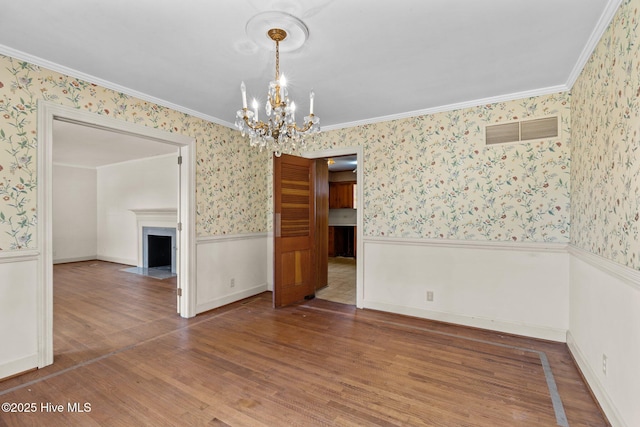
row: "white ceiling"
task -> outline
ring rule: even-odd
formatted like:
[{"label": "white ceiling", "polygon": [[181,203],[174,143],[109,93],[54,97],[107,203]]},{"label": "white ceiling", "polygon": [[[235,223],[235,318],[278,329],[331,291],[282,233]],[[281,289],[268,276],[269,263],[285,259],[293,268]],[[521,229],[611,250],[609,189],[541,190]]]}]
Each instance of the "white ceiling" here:
[{"label": "white ceiling", "polygon": [[308,108],[308,91],[315,90],[315,112],[326,129],[500,100],[569,89],[622,0],[380,0],[375,2],[362,0],[135,0],[96,1],[92,0],[22,0],[3,2],[0,18],[0,52],[191,114],[231,126],[236,112],[241,106],[240,81],[246,81],[249,96],[264,101],[268,83],[274,75],[274,53],[257,47],[244,32],[247,20],[265,10],[285,11],[303,20],[309,29],[309,38],[299,50],[281,53],[281,71],[287,75],[291,97],[305,114]]},{"label": "white ceiling", "polygon": [[164,155],[172,153],[178,154],[178,148],[172,145],[134,136],[77,124],[54,120],[53,133],[52,160],[54,164],[58,164],[89,168],[96,168],[102,166],[134,160]]},{"label": "white ceiling", "polygon": [[331,160],[328,165],[328,170],[331,172],[354,171],[357,169],[357,155],[345,155],[347,156],[332,157],[326,160]]}]

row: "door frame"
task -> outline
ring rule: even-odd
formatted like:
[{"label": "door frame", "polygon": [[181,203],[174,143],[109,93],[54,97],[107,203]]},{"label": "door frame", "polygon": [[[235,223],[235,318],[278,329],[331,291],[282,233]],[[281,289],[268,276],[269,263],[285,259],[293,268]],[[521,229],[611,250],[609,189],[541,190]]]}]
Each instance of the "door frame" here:
[{"label": "door frame", "polygon": [[169,132],[57,104],[39,99],[38,104],[37,154],[38,198],[37,204],[38,228],[38,282],[36,291],[38,320],[38,368],[53,364],[53,262],[52,239],[52,166],[53,122],[57,119],[144,138],[175,146],[179,151],[183,159],[179,174],[179,184],[178,219],[182,224],[182,230],[179,234],[178,288],[183,292],[177,309],[181,317],[190,318],[196,315],[195,254],[195,139],[184,135]]},{"label": "door frame", "polygon": [[356,190],[358,203],[357,213],[356,246],[356,308],[364,308],[364,257],[365,257],[363,237],[363,210],[364,196],[363,151],[363,146],[355,146],[353,147],[348,147],[306,152],[302,152],[301,156],[306,158],[313,159],[351,155],[356,155],[358,163],[356,172],[357,186]]}]

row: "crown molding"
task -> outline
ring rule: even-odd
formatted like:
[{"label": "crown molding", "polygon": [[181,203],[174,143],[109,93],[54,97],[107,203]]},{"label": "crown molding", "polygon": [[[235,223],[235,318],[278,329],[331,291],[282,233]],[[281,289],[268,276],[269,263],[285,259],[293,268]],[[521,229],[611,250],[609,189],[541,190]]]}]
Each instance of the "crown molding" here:
[{"label": "crown molding", "polygon": [[20,60],[75,78],[136,98],[202,119],[216,124],[235,129],[235,126],[231,123],[217,118],[152,96],[114,83],[44,59],[0,44],[0,54]]},{"label": "crown molding", "polygon": [[360,126],[409,118],[475,107],[483,105],[509,101],[558,93],[569,91],[568,85],[557,85],[548,87],[502,95],[461,102],[401,113],[356,121],[326,126],[322,126],[322,131],[327,131]]},{"label": "crown molding", "polygon": [[572,88],[602,37],[604,33],[607,29],[623,1],[624,0],[609,0],[594,29],[591,34],[567,80],[566,86],[570,89]]}]

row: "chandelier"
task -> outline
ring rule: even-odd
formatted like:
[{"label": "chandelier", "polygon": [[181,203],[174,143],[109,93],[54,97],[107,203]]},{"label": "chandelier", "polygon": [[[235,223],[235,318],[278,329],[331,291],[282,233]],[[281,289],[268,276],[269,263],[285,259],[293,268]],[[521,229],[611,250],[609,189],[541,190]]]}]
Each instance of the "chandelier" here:
[{"label": "chandelier", "polygon": [[260,120],[258,101],[254,98],[252,104],[252,110],[248,109],[245,82],[241,83],[242,103],[242,109],[237,111],[235,125],[241,132],[243,137],[247,135],[252,146],[271,151],[278,157],[283,153],[290,153],[297,149],[304,148],[306,144],[305,137],[320,132],[319,119],[313,114],[314,100],[314,92],[310,91],[310,102],[309,115],[304,117],[303,125],[299,127],[295,120],[296,107],[295,103],[289,99],[285,76],[280,74],[279,65],[279,52],[280,44],[288,35],[284,29],[272,28],[266,33],[275,44],[275,79],[269,83],[265,110],[266,116],[264,120]]}]

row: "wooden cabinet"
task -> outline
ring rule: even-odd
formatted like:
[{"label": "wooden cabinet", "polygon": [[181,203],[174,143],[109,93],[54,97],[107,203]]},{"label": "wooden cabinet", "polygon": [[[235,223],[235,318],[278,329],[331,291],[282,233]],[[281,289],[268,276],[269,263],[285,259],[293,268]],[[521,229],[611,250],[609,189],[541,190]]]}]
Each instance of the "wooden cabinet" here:
[{"label": "wooden cabinet", "polygon": [[329,185],[329,209],[354,208],[354,182],[331,182]]}]

